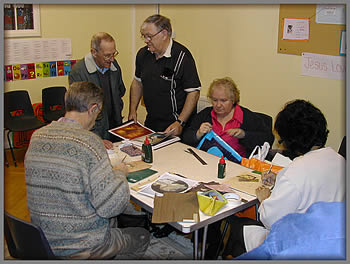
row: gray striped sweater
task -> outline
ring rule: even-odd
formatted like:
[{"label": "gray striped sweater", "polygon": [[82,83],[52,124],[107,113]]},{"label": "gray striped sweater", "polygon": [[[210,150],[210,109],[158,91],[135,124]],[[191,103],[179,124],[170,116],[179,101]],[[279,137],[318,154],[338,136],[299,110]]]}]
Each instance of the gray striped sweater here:
[{"label": "gray striped sweater", "polygon": [[55,121],[50,124],[35,131],[32,136],[30,144],[25,157],[25,170],[27,190],[27,202],[32,222],[39,225],[43,230],[56,256],[66,256],[93,248],[108,239],[109,231],[109,218],[122,213],[127,206],[130,196],[128,184],[124,175],[113,171],[107,152],[101,139],[93,133],[82,128],[78,122],[59,122]]}]

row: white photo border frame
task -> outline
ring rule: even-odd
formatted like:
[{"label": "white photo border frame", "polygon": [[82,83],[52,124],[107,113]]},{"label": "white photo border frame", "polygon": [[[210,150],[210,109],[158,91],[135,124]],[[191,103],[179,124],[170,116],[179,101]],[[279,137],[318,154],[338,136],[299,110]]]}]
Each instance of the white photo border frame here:
[{"label": "white photo border frame", "polygon": [[340,45],[339,51],[339,55],[344,56],[346,55],[346,30],[342,30],[341,32]]},{"label": "white photo border frame", "polygon": [[39,4],[33,4],[33,15],[34,25],[34,29],[16,30],[4,30],[4,36],[5,38],[26,37],[34,37],[41,36],[40,21],[40,8]]}]

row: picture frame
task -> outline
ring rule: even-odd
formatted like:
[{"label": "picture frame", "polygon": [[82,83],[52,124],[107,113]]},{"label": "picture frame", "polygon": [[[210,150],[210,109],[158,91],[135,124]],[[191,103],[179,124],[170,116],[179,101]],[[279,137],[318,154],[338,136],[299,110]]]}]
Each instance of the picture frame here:
[{"label": "picture frame", "polygon": [[[4,38],[27,37],[34,37],[41,36],[40,21],[40,8],[38,4],[4,4],[4,16],[5,20],[4,27]],[[30,28],[22,29],[18,28],[20,24],[19,23],[26,20],[28,16],[19,17],[17,10],[19,10],[22,9],[29,13],[29,16],[33,19],[30,22]],[[13,29],[9,29],[9,24],[11,23]]]}]

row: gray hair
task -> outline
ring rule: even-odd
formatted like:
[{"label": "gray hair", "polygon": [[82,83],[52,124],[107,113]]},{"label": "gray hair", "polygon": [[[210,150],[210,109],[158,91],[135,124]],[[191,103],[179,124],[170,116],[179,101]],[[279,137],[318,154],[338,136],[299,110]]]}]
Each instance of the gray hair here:
[{"label": "gray hair", "polygon": [[75,82],[71,84],[65,95],[65,107],[67,112],[73,111],[82,112],[86,112],[92,105],[96,104],[102,108],[103,102],[103,90],[99,87],[93,83],[85,81]]},{"label": "gray hair", "polygon": [[91,48],[96,50],[99,51],[101,41],[104,40],[108,42],[115,42],[114,38],[109,34],[105,32],[98,32],[92,36],[91,43]]},{"label": "gray hair", "polygon": [[172,34],[172,28],[171,24],[170,19],[161,15],[157,14],[150,16],[142,23],[150,23],[155,25],[158,29],[159,30],[163,30],[163,29],[167,30],[169,36],[173,35]]}]

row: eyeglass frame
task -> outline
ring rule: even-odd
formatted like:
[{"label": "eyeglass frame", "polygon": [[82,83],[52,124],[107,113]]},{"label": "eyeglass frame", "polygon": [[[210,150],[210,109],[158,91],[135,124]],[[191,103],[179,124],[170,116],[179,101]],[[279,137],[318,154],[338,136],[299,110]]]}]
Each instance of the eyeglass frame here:
[{"label": "eyeglass frame", "polygon": [[165,29],[161,29],[161,30],[154,34],[150,36],[146,36],[143,34],[140,35],[141,39],[149,41],[153,41],[151,40],[157,35]]},{"label": "eyeglass frame", "polygon": [[[112,54],[106,55],[102,54],[104,60],[108,61],[109,60],[112,58],[114,58],[119,55],[119,51],[117,50]],[[94,48],[94,51],[95,49],[98,53],[100,50]]]}]

